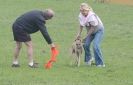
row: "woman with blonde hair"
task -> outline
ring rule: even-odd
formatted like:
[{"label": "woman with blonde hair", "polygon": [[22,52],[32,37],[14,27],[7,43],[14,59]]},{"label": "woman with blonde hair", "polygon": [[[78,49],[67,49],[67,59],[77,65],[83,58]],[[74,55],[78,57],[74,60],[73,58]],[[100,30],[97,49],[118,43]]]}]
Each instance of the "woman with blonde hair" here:
[{"label": "woman with blonde hair", "polygon": [[94,13],[92,8],[86,3],[81,3],[80,8],[79,20],[80,24],[80,28],[78,33],[77,38],[81,37],[81,33],[83,29],[83,27],[86,27],[87,31],[87,36],[86,34],[85,42],[83,46],[85,51],[85,63],[86,61],[87,65],[91,65],[93,60],[93,57],[91,56],[90,49],[90,45],[93,40],[93,46],[95,61],[97,67],[105,67],[105,65],[103,59],[102,53],[100,48],[100,44],[103,37],[104,31],[104,27],[102,22],[98,16]]}]

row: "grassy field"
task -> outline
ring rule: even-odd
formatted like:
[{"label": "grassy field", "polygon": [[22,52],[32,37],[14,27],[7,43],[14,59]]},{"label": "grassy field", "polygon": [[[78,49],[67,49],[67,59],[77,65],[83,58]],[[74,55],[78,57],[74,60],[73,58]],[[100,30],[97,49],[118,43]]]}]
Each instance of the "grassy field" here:
[{"label": "grassy field", "polygon": [[[1,28],[0,35],[0,85],[133,85],[133,52],[132,54],[133,48],[133,30],[132,32],[133,26],[133,6],[120,5],[116,4],[102,4],[94,3],[90,0],[34,0],[0,0],[0,30]],[[28,67],[27,62],[26,48],[27,47],[23,46],[20,56],[20,62],[21,68],[13,68],[11,67],[13,55],[13,51],[15,44],[13,40],[12,32],[11,28],[12,24],[17,17],[23,13],[31,10],[38,9],[42,10],[47,8],[52,8],[56,14],[53,20],[48,21],[47,24],[48,30],[54,42],[57,44],[60,51],[57,62],[55,63],[53,68],[49,70],[44,69],[44,63],[46,63],[50,56],[50,49],[49,47],[43,38],[40,32],[36,33],[32,35],[32,39],[34,46],[34,52],[35,60],[39,63],[40,67],[36,69],[32,69]],[[79,7],[80,3],[85,1],[89,2],[95,11],[101,18],[105,26],[105,36],[101,47],[102,47],[105,62],[106,66],[105,68],[98,68],[95,66],[89,67],[85,65],[83,61],[84,59],[84,54],[82,58],[81,65],[79,68],[69,65],[70,61],[70,55],[69,50],[77,32],[78,28],[78,21]],[[45,49],[45,53],[41,52]],[[82,34],[85,35],[86,31]]]}]

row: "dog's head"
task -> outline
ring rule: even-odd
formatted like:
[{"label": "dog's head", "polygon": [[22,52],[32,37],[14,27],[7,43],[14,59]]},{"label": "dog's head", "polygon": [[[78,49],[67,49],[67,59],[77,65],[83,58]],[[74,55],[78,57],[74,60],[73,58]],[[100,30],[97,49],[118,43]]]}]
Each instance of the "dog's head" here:
[{"label": "dog's head", "polygon": [[75,42],[77,49],[81,48],[82,46],[82,40],[80,39],[76,39]]}]

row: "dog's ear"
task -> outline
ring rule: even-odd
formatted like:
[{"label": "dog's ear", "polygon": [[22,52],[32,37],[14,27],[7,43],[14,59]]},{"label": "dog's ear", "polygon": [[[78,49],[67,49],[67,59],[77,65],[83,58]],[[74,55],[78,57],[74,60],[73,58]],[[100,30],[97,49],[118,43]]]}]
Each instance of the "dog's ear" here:
[{"label": "dog's ear", "polygon": [[80,40],[78,38],[73,41],[75,41]]},{"label": "dog's ear", "polygon": [[78,40],[82,39],[81,38],[81,36],[77,36],[79,37],[76,37],[75,41]]},{"label": "dog's ear", "polygon": [[81,41],[79,42],[82,42],[81,38],[76,39]]}]

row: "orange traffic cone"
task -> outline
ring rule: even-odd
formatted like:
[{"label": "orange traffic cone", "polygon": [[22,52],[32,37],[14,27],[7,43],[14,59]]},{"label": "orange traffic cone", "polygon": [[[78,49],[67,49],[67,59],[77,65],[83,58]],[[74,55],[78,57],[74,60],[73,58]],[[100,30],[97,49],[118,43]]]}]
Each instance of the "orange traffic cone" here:
[{"label": "orange traffic cone", "polygon": [[45,68],[48,69],[52,68],[52,62],[50,61],[49,60],[47,64],[45,64]]},{"label": "orange traffic cone", "polygon": [[51,49],[51,59],[49,59],[53,62],[56,62],[56,58],[59,53],[59,51],[54,47],[52,48]]},{"label": "orange traffic cone", "polygon": [[55,62],[56,62],[56,58],[59,53],[59,51],[54,47],[52,47],[51,50],[51,57],[49,61],[45,64],[45,68],[48,69],[52,68],[52,63]]}]

